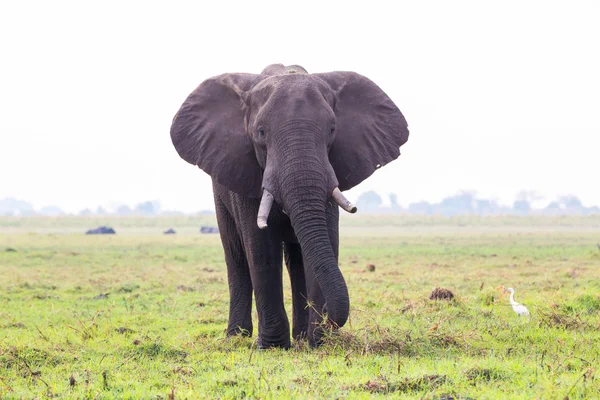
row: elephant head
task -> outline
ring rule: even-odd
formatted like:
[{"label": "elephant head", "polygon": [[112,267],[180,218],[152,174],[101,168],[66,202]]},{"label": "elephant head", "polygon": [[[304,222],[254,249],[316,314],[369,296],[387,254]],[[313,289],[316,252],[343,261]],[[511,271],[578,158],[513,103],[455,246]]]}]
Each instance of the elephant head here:
[{"label": "elephant head", "polygon": [[243,196],[262,198],[258,223],[264,229],[271,204],[274,200],[287,212],[301,247],[307,268],[311,268],[325,298],[328,317],[336,326],[342,326],[347,320],[349,309],[348,291],[332,249],[326,224],[326,204],[331,198],[348,211],[356,211],[340,192],[358,185],[376,170],[399,156],[399,147],[408,140],[407,123],[399,109],[377,85],[365,77],[353,72],[339,72],[308,74],[301,66],[269,65],[261,74],[228,73],[208,79],[189,95],[174,118],[171,129],[173,144],[181,157],[205,171],[218,183]]}]

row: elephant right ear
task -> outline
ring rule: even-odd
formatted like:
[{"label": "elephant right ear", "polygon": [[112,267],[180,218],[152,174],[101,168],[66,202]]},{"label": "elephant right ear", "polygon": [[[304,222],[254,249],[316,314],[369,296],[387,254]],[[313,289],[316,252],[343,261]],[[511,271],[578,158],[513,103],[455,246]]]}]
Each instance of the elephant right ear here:
[{"label": "elephant right ear", "polygon": [[233,191],[244,196],[261,197],[262,171],[257,161],[251,139],[246,133],[244,96],[254,85],[264,78],[264,76],[251,74],[224,74],[205,80],[187,98],[173,119],[170,132],[172,141],[179,155],[190,164],[196,165],[211,176],[213,180]]}]

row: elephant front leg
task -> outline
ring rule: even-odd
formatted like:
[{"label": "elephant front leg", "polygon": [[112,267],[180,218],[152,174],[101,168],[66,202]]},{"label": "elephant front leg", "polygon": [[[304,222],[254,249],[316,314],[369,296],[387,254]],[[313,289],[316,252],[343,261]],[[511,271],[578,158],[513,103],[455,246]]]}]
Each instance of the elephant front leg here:
[{"label": "elephant front leg", "polygon": [[265,348],[278,347],[285,348],[290,348],[290,334],[288,318],[284,307],[282,277],[282,250],[281,241],[271,236],[269,231],[259,231],[257,227],[255,232],[244,237],[245,248],[251,274],[259,325],[258,330],[258,348]]},{"label": "elephant front leg", "polygon": [[292,319],[293,323],[292,332],[292,336],[295,340],[299,340],[307,336],[309,321],[309,310],[307,306],[308,296],[306,286],[305,276],[303,262],[300,245],[295,243],[284,243],[284,249],[285,261],[288,271],[290,279],[292,291]]},{"label": "elephant front leg", "polygon": [[258,330],[258,347],[263,349],[273,347],[290,348],[290,332],[288,318],[283,303],[283,297],[281,255],[281,251],[279,254],[279,264],[274,264],[270,261],[256,262],[249,261],[253,284],[259,325]]},{"label": "elephant front leg", "polygon": [[253,325],[251,316],[252,306],[252,285],[248,265],[245,258],[232,262],[227,262],[229,290],[230,296],[229,317],[227,331],[227,335],[231,336],[240,334],[244,336],[252,336]]},{"label": "elephant front leg", "polygon": [[228,324],[227,331],[227,336],[239,335],[252,336],[253,327],[251,314],[252,308],[252,286],[249,268],[241,241],[233,219],[224,206],[220,201],[216,200],[215,204],[218,223],[226,261],[230,299]]}]

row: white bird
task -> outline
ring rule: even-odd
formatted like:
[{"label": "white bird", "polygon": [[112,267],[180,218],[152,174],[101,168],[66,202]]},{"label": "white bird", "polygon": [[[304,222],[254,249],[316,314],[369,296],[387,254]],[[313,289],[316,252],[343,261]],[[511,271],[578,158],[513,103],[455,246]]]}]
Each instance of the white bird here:
[{"label": "white bird", "polygon": [[510,296],[510,303],[514,311],[520,316],[530,316],[530,314],[527,308],[523,305],[518,303],[514,300],[514,295],[515,291],[513,288],[509,288],[505,290],[511,293]]}]

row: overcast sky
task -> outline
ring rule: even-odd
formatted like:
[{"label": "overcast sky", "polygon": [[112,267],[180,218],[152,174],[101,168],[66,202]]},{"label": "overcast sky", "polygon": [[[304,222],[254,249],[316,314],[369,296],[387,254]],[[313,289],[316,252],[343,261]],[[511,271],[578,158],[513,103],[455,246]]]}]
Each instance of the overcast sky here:
[{"label": "overcast sky", "polygon": [[188,211],[213,208],[210,177],[179,158],[168,135],[172,118],[187,95],[204,79],[225,72],[260,72],[268,63],[301,64],[311,73],[350,69],[371,78],[393,99],[407,118],[411,133],[400,157],[347,194],[353,200],[363,191],[396,192],[401,205],[420,200],[437,201],[464,188],[509,205],[520,190],[535,190],[545,197],[543,204],[564,193],[578,195],[585,205],[600,204],[600,2],[590,1],[432,1],[394,2],[305,1],[199,2],[115,2],[7,1],[0,4],[0,198],[11,196],[32,202],[37,207],[53,204],[73,213],[83,208],[125,203],[131,205],[146,200],[159,200],[164,208]]}]

